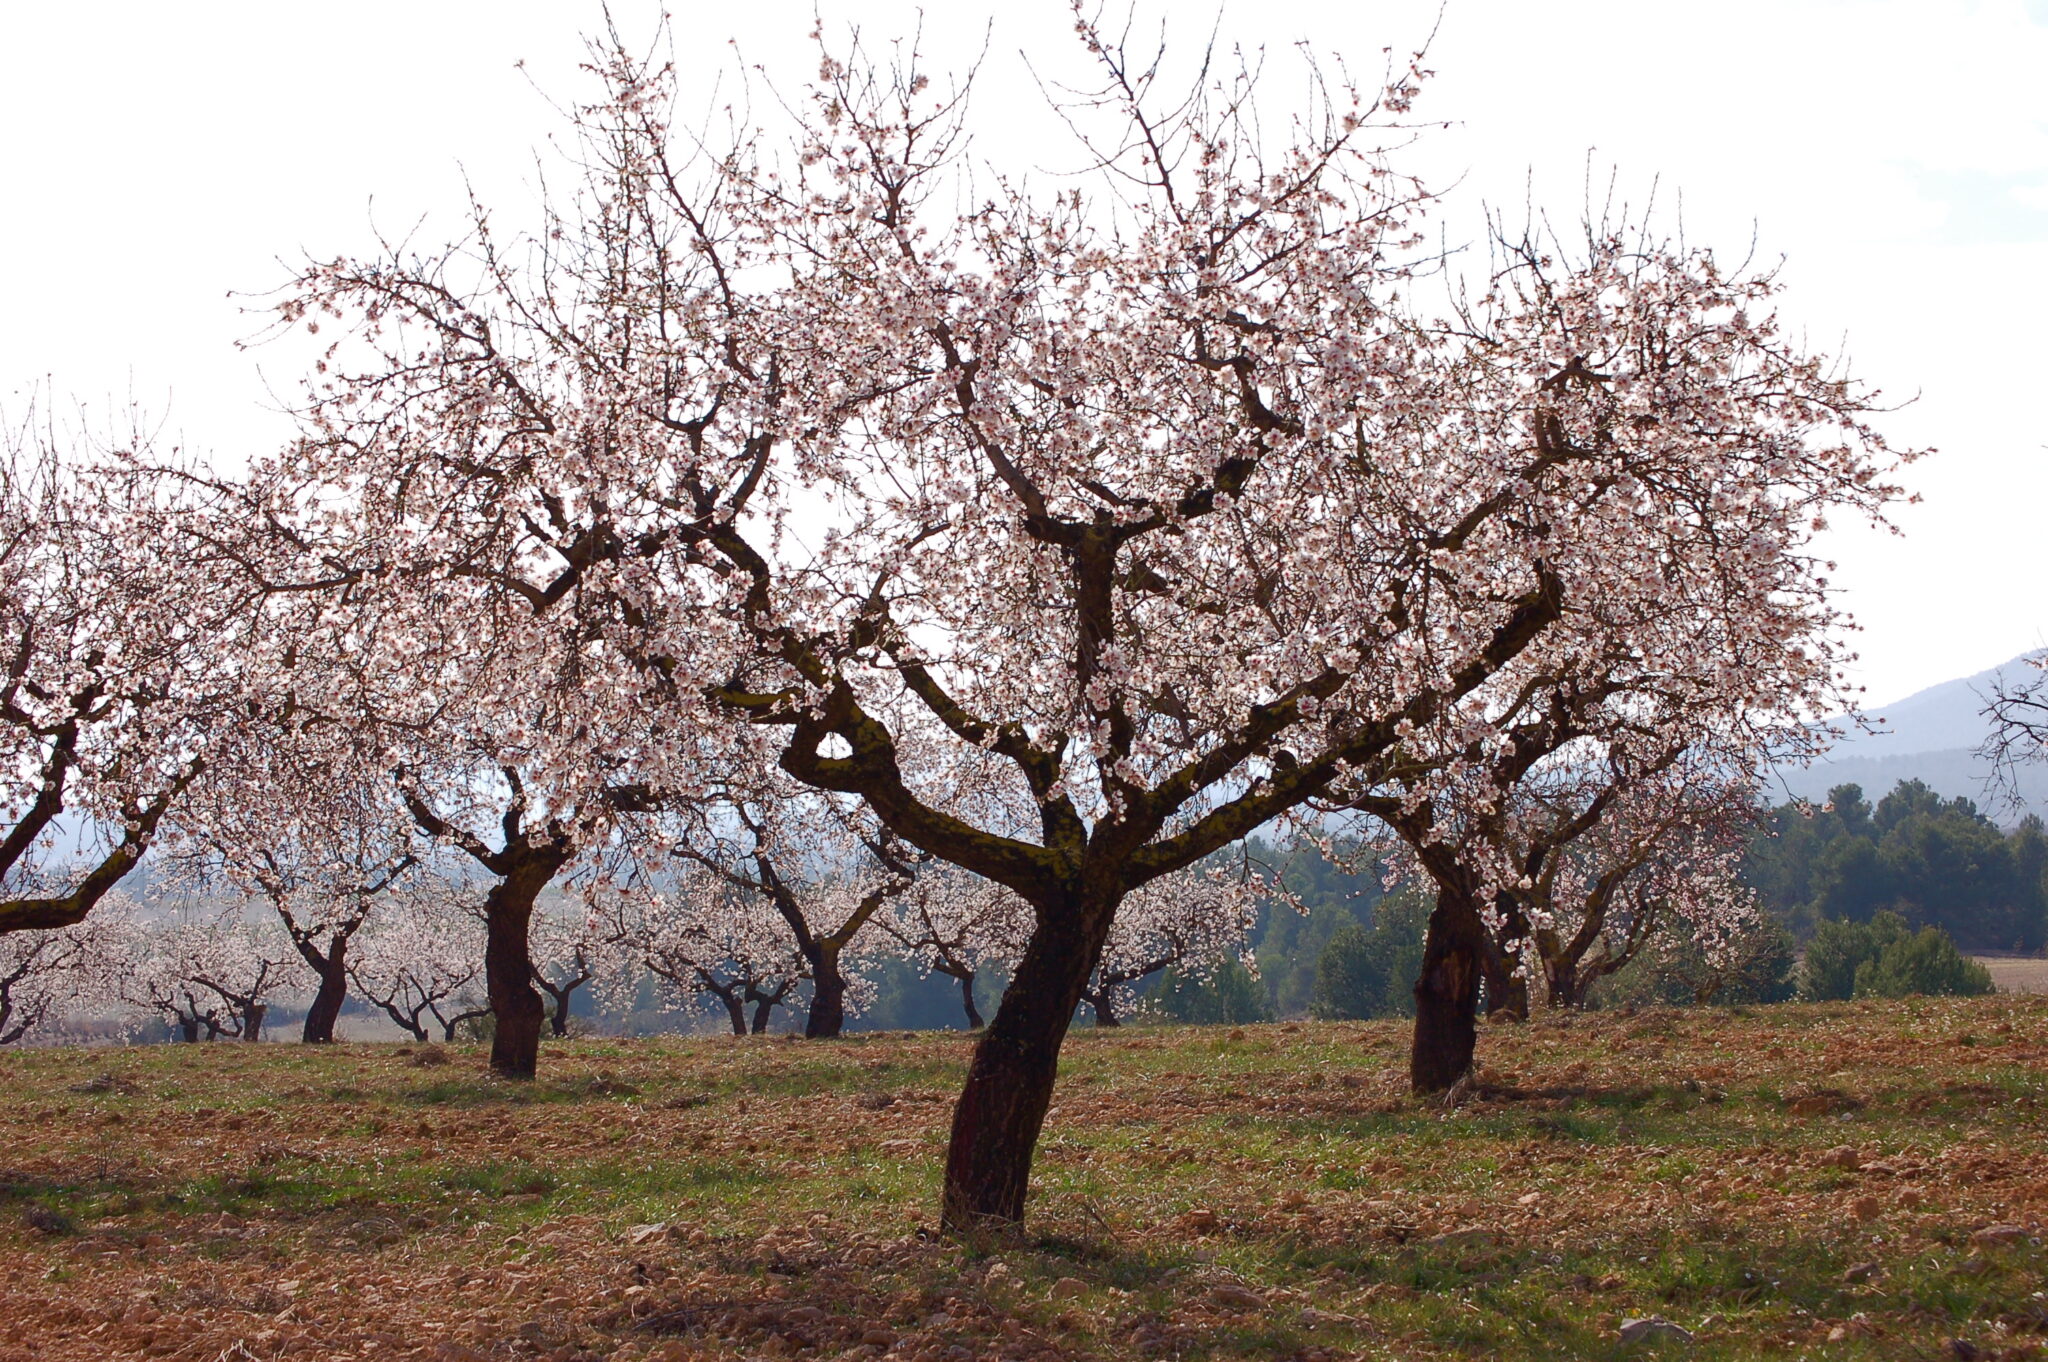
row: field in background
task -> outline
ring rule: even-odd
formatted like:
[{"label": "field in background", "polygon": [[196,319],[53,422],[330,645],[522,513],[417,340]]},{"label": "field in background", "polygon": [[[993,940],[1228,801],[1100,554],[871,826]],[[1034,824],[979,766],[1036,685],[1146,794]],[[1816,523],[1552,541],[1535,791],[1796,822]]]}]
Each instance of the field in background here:
[{"label": "field in background", "polygon": [[2034,957],[1981,957],[1974,957],[1988,969],[1997,988],[2004,992],[2041,994],[2048,993],[2048,958]]},{"label": "field in background", "polygon": [[[837,1043],[674,1039],[549,1044],[540,1081],[522,1088],[485,1079],[474,1048],[207,1046],[17,1052],[0,1058],[0,1359],[553,1359],[833,1358],[837,1359],[1633,1357],[1990,1358],[2036,1356],[2047,1333],[2048,998],[2004,997],[1576,1017],[1486,1032],[1484,1082],[1455,1106],[1402,1093],[1403,1026],[1377,1023],[1075,1033],[1042,1149],[1029,1235],[965,1249],[929,1235],[948,1108],[969,1043],[956,1034],[866,1036]],[[1692,1344],[1622,1341],[1624,1321],[1653,1315],[1693,1333]]]}]

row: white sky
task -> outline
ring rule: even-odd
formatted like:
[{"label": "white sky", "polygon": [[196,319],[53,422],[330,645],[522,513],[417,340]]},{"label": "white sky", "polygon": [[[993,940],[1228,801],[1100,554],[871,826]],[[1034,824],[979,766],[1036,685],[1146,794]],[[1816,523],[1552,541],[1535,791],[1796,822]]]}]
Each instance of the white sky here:
[{"label": "white sky", "polygon": [[[1519,209],[1526,191],[1569,222],[1578,212],[1589,153],[1639,199],[1654,177],[1666,204],[1682,193],[1687,236],[1733,257],[1785,258],[1786,310],[1819,349],[1850,354],[1861,377],[1914,404],[1885,423],[1897,442],[1941,448],[1908,476],[1925,501],[1899,515],[1905,538],[1843,532],[1832,540],[1846,601],[1865,626],[1859,676],[1879,703],[2048,642],[2040,517],[2048,470],[2048,0],[1729,0],[1721,3],[1448,0],[1426,64],[1437,72],[1415,113],[1454,125],[1431,133],[1404,164],[1455,190],[1450,220],[1469,225],[1483,200]],[[595,0],[395,0],[49,4],[0,1],[0,401],[14,411],[31,384],[105,407],[132,398],[226,463],[279,441],[288,429],[265,382],[291,392],[294,356],[235,347],[260,324],[234,296],[274,288],[294,259],[369,249],[371,224],[400,234],[422,216],[454,229],[464,172],[508,211],[531,204],[532,153],[560,124],[539,93],[576,98],[580,34],[601,19]],[[933,6],[924,28],[934,67],[961,66],[990,36],[978,104],[984,151],[1001,159],[1006,138],[1028,162],[1041,144],[1025,139],[1043,105],[1021,73],[1020,48],[1048,70],[1075,69],[1066,6],[1057,0]],[[1152,4],[1184,47],[1208,35],[1277,49],[1304,38],[1372,77],[1386,46],[1405,54],[1438,25],[1436,0],[1241,0],[1233,7]],[[795,89],[814,71],[811,0],[753,0],[748,5],[672,4],[680,62],[707,82],[733,49]],[[909,32],[916,7],[888,0],[818,0],[828,28],[857,20],[874,39]],[[647,32],[653,5],[622,0],[613,9],[629,32]]]}]

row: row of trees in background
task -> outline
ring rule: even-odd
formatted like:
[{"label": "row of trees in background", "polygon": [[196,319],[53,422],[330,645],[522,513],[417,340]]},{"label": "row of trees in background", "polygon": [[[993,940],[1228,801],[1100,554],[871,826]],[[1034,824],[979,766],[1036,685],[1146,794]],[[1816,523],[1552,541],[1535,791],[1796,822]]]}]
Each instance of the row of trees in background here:
[{"label": "row of trees in background", "polygon": [[1804,939],[1832,920],[1863,924],[1888,911],[1913,928],[1937,927],[1968,951],[2035,952],[2048,943],[2048,837],[2038,816],[2027,815],[2010,832],[1999,827],[1968,798],[1945,799],[1917,780],[1908,780],[1872,805],[1858,785],[1837,786],[1821,807],[1792,802],[1775,809],[1746,852],[1745,876],[1767,907]]},{"label": "row of trees in background", "polygon": [[[1145,971],[1240,941],[1257,897],[1288,892],[1240,851],[1264,827],[1358,875],[1390,858],[1430,904],[1415,966],[1412,1084],[1434,1092],[1470,1070],[1478,1011],[1579,1004],[1596,982],[1676,942],[1719,969],[1756,917],[1735,870],[1751,796],[1736,774],[1815,747],[1805,717],[1839,708],[1835,612],[1810,540],[1832,513],[1879,517],[1896,495],[1873,396],[1779,334],[1773,283],[1615,219],[1589,220],[1582,239],[1492,227],[1493,261],[1465,287],[1424,244],[1432,196],[1389,163],[1423,74],[1410,67],[1366,93],[1310,67],[1291,118],[1259,116],[1257,65],[1201,64],[1185,94],[1083,20],[1079,48],[1099,87],[1061,107],[1083,172],[1048,189],[972,171],[967,88],[936,89],[914,57],[826,51],[816,85],[779,101],[783,140],[747,126],[672,135],[675,74],[610,37],[592,48],[598,95],[571,110],[575,188],[520,236],[481,206],[461,241],[309,263],[279,297],[279,329],[318,341],[293,443],[228,477],[135,444],[86,468],[59,464],[50,439],[18,440],[7,519],[9,812],[0,929],[82,925],[148,841],[183,874],[271,904],[330,1013],[381,935],[378,902],[404,900],[444,932],[473,930],[497,1073],[531,1077],[549,1014],[534,955],[545,895],[576,898],[669,984],[717,995],[737,1023],[807,979],[813,1030],[829,1035],[858,1000],[847,952],[883,920],[965,991],[998,953],[1007,975],[955,1108],[941,1212],[951,1232],[1019,1221],[1064,1036],[1084,1002],[1108,1022]],[[1324,996],[1409,965],[1366,923]],[[52,842],[59,808],[87,819],[102,844],[67,871]],[[216,989],[221,1031],[261,1029],[257,1006]],[[957,917],[999,919],[1000,953]]]}]

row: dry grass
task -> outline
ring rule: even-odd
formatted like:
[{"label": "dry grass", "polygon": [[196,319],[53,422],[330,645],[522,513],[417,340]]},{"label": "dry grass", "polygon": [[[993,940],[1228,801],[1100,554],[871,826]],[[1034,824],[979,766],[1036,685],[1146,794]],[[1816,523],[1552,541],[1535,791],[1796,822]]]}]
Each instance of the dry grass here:
[{"label": "dry grass", "polygon": [[1618,1337],[1624,1318],[1658,1315],[1696,1333],[1687,1357],[1939,1358],[2036,1356],[2048,1324],[2042,1222],[2048,1219],[2048,999],[2003,994],[1988,999],[1587,1017],[1487,1032],[1485,1082],[1459,1107],[1409,1101],[1400,1090],[1401,1027],[1379,1024],[1076,1033],[1043,1147],[1029,1236],[965,1248],[928,1235],[945,1123],[967,1043],[956,1035],[796,1041],[572,1042],[547,1049],[539,1084],[505,1086],[481,1077],[477,1051],[425,1068],[405,1046],[201,1046],[0,1055],[0,1359],[513,1359],[880,1358],[1617,1358],[1656,1352]]}]

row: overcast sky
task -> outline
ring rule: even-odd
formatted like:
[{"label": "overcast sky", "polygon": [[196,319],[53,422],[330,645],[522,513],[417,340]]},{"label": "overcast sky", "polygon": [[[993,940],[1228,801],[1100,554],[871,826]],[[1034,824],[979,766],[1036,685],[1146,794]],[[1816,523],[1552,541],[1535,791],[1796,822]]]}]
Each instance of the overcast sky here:
[{"label": "overcast sky", "polygon": [[[1785,310],[1818,349],[1850,355],[1856,373],[1909,405],[1884,423],[1897,443],[1940,448],[1908,475],[1925,502],[1900,512],[1901,538],[1846,531],[1831,538],[1846,603],[1864,624],[1858,675],[1878,703],[2048,643],[2042,520],[2048,470],[2048,0],[1727,0],[1717,5],[1456,0],[1420,2],[1241,0],[1233,6],[1151,5],[1190,49],[1217,24],[1224,41],[1279,49],[1304,38],[1365,74],[1428,40],[1432,79],[1415,115],[1440,121],[1403,163],[1453,192],[1444,216],[1456,231],[1489,202],[1518,208],[1528,198],[1575,218],[1590,157],[1640,201],[1654,179],[1693,241],[1784,263]],[[226,463],[279,441],[289,428],[270,393],[292,391],[293,356],[235,345],[260,325],[245,309],[303,257],[369,249],[372,229],[455,228],[464,174],[511,210],[531,204],[534,152],[560,125],[544,94],[575,99],[581,33],[602,13],[582,0],[378,0],[101,3],[0,8],[0,397],[11,411],[34,383],[102,407],[130,397]],[[1032,159],[1041,103],[1017,53],[1052,73],[1074,68],[1067,8],[1056,0],[931,6],[924,40],[937,65],[960,66],[988,43],[977,103],[989,157]],[[794,90],[815,70],[810,1],[672,5],[679,61],[704,92],[737,51]],[[828,30],[856,21],[875,39],[910,31],[916,7],[880,0],[819,0]],[[623,0],[612,7],[628,32],[649,32],[655,6]]]}]

